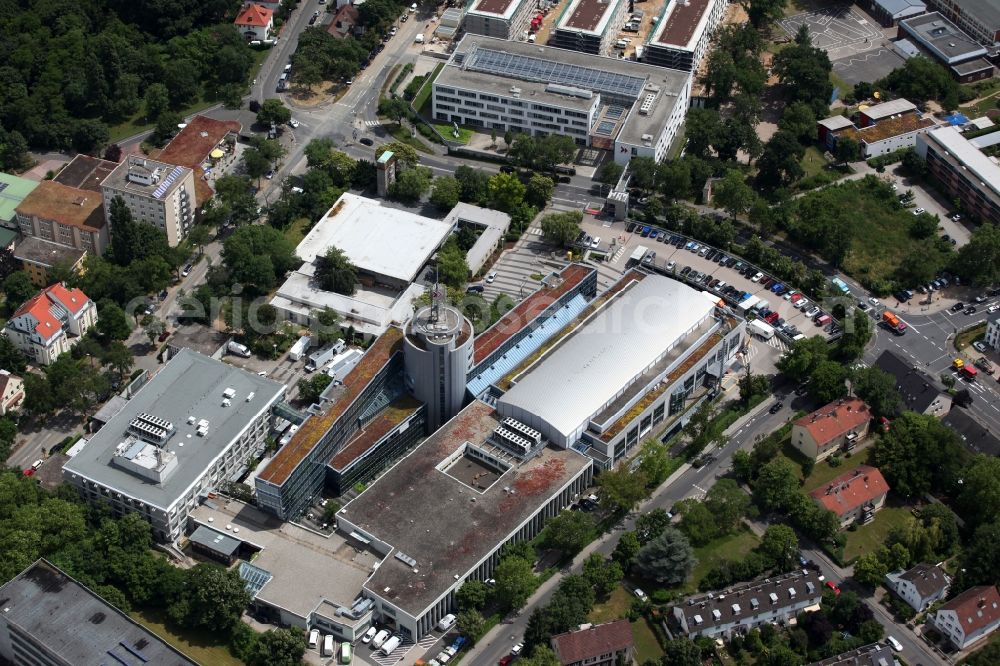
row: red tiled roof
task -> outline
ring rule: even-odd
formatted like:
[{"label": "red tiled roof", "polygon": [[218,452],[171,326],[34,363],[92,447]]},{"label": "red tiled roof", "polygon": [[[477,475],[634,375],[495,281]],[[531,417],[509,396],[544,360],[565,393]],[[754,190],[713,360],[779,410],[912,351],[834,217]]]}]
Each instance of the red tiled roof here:
[{"label": "red tiled roof", "polygon": [[859,428],[871,419],[871,414],[866,404],[857,397],[833,402],[794,422],[794,426],[805,428],[820,448],[827,443],[843,435]]},{"label": "red tiled roof", "polygon": [[61,283],[57,283],[52,285],[45,290],[51,298],[55,298],[59,303],[68,309],[71,313],[76,314],[86,305],[89,299],[79,288],[67,288]]},{"label": "red tiled roof", "polygon": [[587,659],[609,653],[614,653],[632,647],[633,639],[630,623],[626,620],[617,620],[609,623],[593,626],[589,628],[556,635],[551,638],[552,647],[561,664],[570,664],[583,661]]},{"label": "red tiled roof", "polygon": [[252,3],[247,5],[241,13],[237,17],[233,23],[237,25],[249,25],[261,27],[265,27],[271,23],[273,14],[273,10]]},{"label": "red tiled roof", "polygon": [[952,611],[956,613],[959,622],[966,636],[1000,619],[1000,594],[995,586],[978,586],[969,589],[942,606],[938,611]]},{"label": "red tiled roof", "polygon": [[507,340],[516,334],[565,293],[582,281],[593,269],[582,265],[570,264],[561,273],[562,282],[554,288],[543,287],[523,300],[492,326],[474,340],[474,365],[480,363]]},{"label": "red tiled roof", "polygon": [[853,470],[833,479],[827,486],[821,487],[811,492],[810,496],[816,500],[823,506],[837,515],[842,516],[888,493],[889,487],[881,473],[878,469],[867,465],[861,465]]},{"label": "red tiled roof", "polygon": [[327,27],[327,32],[336,38],[341,38],[351,31],[359,21],[360,16],[359,12],[355,6],[350,4],[346,4],[338,10],[333,19]]},{"label": "red tiled roof", "polygon": [[30,314],[37,322],[35,332],[46,340],[62,330],[62,324],[51,312],[51,307],[54,302],[62,305],[75,315],[88,301],[87,296],[79,289],[68,289],[61,284],[57,283],[41,291],[20,306],[12,318]]}]

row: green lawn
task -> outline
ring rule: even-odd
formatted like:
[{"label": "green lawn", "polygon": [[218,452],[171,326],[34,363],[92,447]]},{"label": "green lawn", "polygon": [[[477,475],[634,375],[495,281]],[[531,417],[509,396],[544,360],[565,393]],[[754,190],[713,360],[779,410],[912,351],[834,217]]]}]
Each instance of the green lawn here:
[{"label": "green lawn", "polygon": [[873,551],[885,543],[889,532],[896,527],[904,525],[908,518],[912,515],[908,506],[893,505],[891,502],[887,502],[886,506],[877,513],[875,518],[872,522],[853,531],[846,531],[847,543],[844,549],[844,562],[850,562],[862,555]]},{"label": "green lawn", "polygon": [[458,130],[459,135],[456,139],[454,135],[454,126],[450,124],[446,124],[434,123],[433,125],[437,130],[446,140],[458,142],[464,145],[469,143],[474,133],[472,129],[460,126]]},{"label": "green lawn", "polygon": [[608,600],[595,606],[590,613],[588,617],[589,621],[596,624],[607,622],[624,617],[631,606],[633,597],[631,593],[623,587],[620,586],[613,591]]},{"label": "green lawn", "polygon": [[307,218],[300,218],[293,221],[292,224],[283,231],[283,235],[288,241],[294,245],[298,245],[304,237],[310,225],[310,220]]},{"label": "green lawn", "polygon": [[808,493],[827,484],[834,478],[854,469],[868,460],[868,450],[866,449],[855,454],[848,458],[840,456],[841,464],[835,467],[831,466],[825,461],[816,464],[812,472],[805,480],[802,487],[803,492]]},{"label": "green lawn", "polygon": [[961,350],[971,345],[976,340],[984,337],[987,325],[984,321],[984,323],[974,326],[956,336],[954,344],[956,349]]},{"label": "green lawn", "polygon": [[[155,122],[145,122],[143,116],[144,112],[141,110],[132,117],[109,127],[109,143],[115,143],[139,133],[155,128]],[[217,100],[199,100],[199,101],[181,110],[180,113],[184,117],[194,114],[218,103]]]},{"label": "green lawn", "polygon": [[174,627],[167,627],[164,623],[165,618],[163,611],[134,611],[130,613],[132,619],[141,624],[175,648],[181,651],[198,663],[216,666],[241,666],[242,662],[231,655],[225,643],[219,643],[218,638],[219,634],[205,631],[187,631],[182,634],[176,633]]},{"label": "green lawn", "polygon": [[682,594],[686,595],[696,592],[700,582],[708,572],[724,560],[739,560],[753,550],[760,543],[760,539],[747,528],[713,541],[706,545],[695,549],[697,564],[688,580],[682,588]]},{"label": "green lawn", "polygon": [[805,173],[804,178],[808,178],[816,175],[824,171],[828,161],[824,158],[822,150],[815,146],[809,146],[806,150],[804,155],[800,163]]},{"label": "green lawn", "polygon": [[434,152],[418,137],[411,136],[410,130],[394,123],[384,126],[389,132],[394,139],[412,147],[421,152],[430,154]]},{"label": "green lawn", "polygon": [[631,623],[632,632],[634,641],[635,659],[636,663],[645,663],[649,660],[653,660],[657,662],[664,654],[664,652],[647,620],[643,617]]},{"label": "green lawn", "polygon": [[412,102],[413,108],[419,113],[423,112],[423,107],[430,98],[432,90],[432,84],[444,67],[444,63],[439,63],[435,68],[431,75],[426,78],[424,84],[415,96]]}]

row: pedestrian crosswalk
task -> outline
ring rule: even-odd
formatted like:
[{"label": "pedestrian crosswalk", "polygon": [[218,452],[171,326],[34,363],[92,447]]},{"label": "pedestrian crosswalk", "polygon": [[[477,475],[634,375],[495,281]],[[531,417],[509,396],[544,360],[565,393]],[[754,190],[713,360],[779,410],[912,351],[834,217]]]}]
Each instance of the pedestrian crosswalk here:
[{"label": "pedestrian crosswalk", "polygon": [[367,120],[369,121],[365,121],[366,126],[371,127],[378,127],[382,124],[379,121],[375,120]]},{"label": "pedestrian crosswalk", "polygon": [[539,227],[532,227],[526,230],[527,235],[528,234],[535,235],[542,235],[543,233],[542,229]]}]

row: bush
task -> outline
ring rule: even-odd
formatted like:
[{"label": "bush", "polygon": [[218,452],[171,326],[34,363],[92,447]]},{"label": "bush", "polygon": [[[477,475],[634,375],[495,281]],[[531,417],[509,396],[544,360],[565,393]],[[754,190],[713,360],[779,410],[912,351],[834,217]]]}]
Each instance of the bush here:
[{"label": "bush", "polygon": [[872,168],[883,167],[900,162],[901,162],[903,158],[911,149],[909,148],[902,148],[884,155],[874,157],[869,159],[868,163]]},{"label": "bush", "polygon": [[395,93],[398,87],[405,78],[413,71],[414,67],[413,63],[407,63],[402,69],[391,85],[389,89],[391,93]]},{"label": "bush", "polygon": [[426,77],[424,76],[415,76],[404,89],[403,95],[405,100],[413,100],[413,99],[419,91],[423,84]]}]

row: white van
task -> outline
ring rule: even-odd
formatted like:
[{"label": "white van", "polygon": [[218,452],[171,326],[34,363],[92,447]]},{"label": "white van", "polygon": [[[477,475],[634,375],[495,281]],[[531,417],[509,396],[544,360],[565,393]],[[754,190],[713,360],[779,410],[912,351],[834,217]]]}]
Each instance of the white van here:
[{"label": "white van", "polygon": [[334,639],[332,635],[324,635],[324,640],[322,652],[322,656],[333,656],[335,648]]},{"label": "white van", "polygon": [[373,650],[379,649],[386,641],[390,637],[390,633],[386,630],[382,629],[384,630],[379,631],[372,640],[370,644]]},{"label": "white van", "polygon": [[400,645],[401,639],[397,636],[392,636],[381,646],[380,651],[381,654],[387,657]]},{"label": "white van", "polygon": [[447,631],[455,624],[456,620],[456,616],[453,614],[448,614],[442,618],[437,625],[437,629],[440,631]]},{"label": "white van", "polygon": [[316,649],[319,644],[320,633],[317,629],[310,630],[308,642],[309,649]]}]

